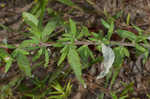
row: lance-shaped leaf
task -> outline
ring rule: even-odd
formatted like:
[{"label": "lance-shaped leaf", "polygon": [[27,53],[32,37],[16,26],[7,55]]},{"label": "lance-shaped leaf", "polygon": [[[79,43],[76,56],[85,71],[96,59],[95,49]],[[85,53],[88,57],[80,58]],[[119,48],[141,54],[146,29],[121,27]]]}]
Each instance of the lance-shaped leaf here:
[{"label": "lance-shaped leaf", "polygon": [[73,37],[75,38],[77,30],[76,32],[76,23],[71,19],[69,20],[70,24],[71,32]]},{"label": "lance-shaped leaf", "polygon": [[32,25],[37,26],[38,26],[39,21],[38,20],[35,16],[27,12],[23,12],[23,17],[25,22],[32,27],[34,26]]},{"label": "lance-shaped leaf", "polygon": [[39,43],[39,41],[31,39],[29,40],[24,40],[19,46],[19,48],[22,48],[31,47]]},{"label": "lance-shaped leaf", "polygon": [[104,59],[103,63],[101,64],[104,66],[104,70],[97,76],[97,79],[104,78],[102,77],[106,76],[106,73],[107,75],[109,71],[112,66],[113,63],[115,58],[115,55],[112,49],[111,48],[106,46],[107,45],[102,44],[102,52]]},{"label": "lance-shaped leaf", "polygon": [[66,45],[61,51],[62,54],[61,55],[57,65],[59,66],[65,59],[67,56],[69,49],[68,45]]},{"label": "lance-shaped leaf", "polygon": [[32,58],[33,63],[34,62],[38,59],[39,59],[43,52],[43,50],[44,49],[40,48],[37,53],[38,54],[34,54],[36,55]]},{"label": "lance-shaped leaf", "polygon": [[22,15],[24,20],[26,24],[27,24],[32,28],[29,28],[29,30],[36,38],[40,39],[41,33],[38,27],[39,21],[35,16],[30,13],[26,12],[24,12],[23,15]]},{"label": "lance-shaped leaf", "polygon": [[126,48],[122,46],[118,46],[120,47],[116,47],[113,49],[115,54],[115,60],[114,65],[118,67],[118,66],[122,65],[122,64],[124,60],[125,55],[127,57],[131,56],[130,55],[130,54],[127,48]]},{"label": "lance-shaped leaf", "polygon": [[110,28],[110,25],[103,19],[101,19],[101,22],[104,27],[108,29]]},{"label": "lance-shaped leaf", "polygon": [[17,59],[16,57],[18,65],[21,71],[22,71],[26,74],[24,75],[31,77],[31,69],[29,61],[27,57],[28,56],[25,56],[22,52],[18,52],[17,55]]},{"label": "lance-shaped leaf", "polygon": [[12,64],[13,60],[11,57],[6,57],[5,60],[7,60],[5,67],[5,73],[7,73],[10,68]]},{"label": "lance-shaped leaf", "polygon": [[42,33],[42,38],[45,42],[47,40],[49,35],[55,30],[56,26],[57,25],[55,20],[51,20],[51,21],[47,23]]},{"label": "lance-shaped leaf", "polygon": [[115,32],[117,32],[117,35],[118,33],[120,37],[129,39],[129,40],[133,41],[137,39],[137,36],[133,33],[125,30],[121,30],[119,29]]},{"label": "lance-shaped leaf", "polygon": [[112,21],[110,25],[109,31],[108,29],[107,39],[110,40],[111,37],[113,33],[114,29],[114,22]]},{"label": "lance-shaped leaf", "polygon": [[48,67],[49,61],[49,54],[48,49],[45,49],[45,62],[44,67]]},{"label": "lance-shaped leaf", "polygon": [[75,48],[70,48],[68,55],[68,61],[76,76],[79,81],[84,85],[85,85],[84,82],[84,80],[82,78],[82,70],[80,60],[80,58]]}]

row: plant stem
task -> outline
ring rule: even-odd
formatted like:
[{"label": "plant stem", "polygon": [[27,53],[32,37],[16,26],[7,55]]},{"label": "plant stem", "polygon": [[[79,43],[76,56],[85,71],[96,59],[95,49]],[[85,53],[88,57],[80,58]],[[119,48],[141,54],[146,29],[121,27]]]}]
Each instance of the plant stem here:
[{"label": "plant stem", "polygon": [[[135,44],[133,43],[124,43],[122,42],[110,41],[110,46],[122,46],[131,47],[135,47]],[[75,41],[74,44],[77,45],[88,45],[86,46],[91,45],[97,46],[95,45],[99,45],[103,42],[96,43],[98,42],[84,41]],[[55,43],[56,45],[56,42],[52,42],[44,43],[42,42],[38,45],[40,46],[49,47],[54,45]],[[139,44],[142,46],[146,48],[150,49],[150,45],[146,44]],[[5,44],[0,44],[0,48],[9,48],[4,45]],[[72,43],[70,42],[64,42],[66,43],[61,43],[65,45],[66,44],[67,45]],[[12,46],[18,47],[19,45],[20,44],[15,44]],[[34,46],[36,46],[35,44]]]}]

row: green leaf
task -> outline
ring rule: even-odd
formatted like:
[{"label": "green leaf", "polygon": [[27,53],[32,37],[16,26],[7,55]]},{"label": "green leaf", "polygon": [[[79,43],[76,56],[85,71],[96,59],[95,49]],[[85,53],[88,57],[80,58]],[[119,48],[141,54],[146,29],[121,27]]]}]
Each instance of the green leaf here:
[{"label": "green leaf", "polygon": [[120,47],[116,47],[113,49],[115,54],[115,60],[114,64],[115,68],[114,67],[112,78],[110,84],[110,89],[112,87],[115,82],[116,79],[119,73],[123,63],[125,56],[129,57],[130,55],[128,49],[122,46],[118,46]]},{"label": "green leaf", "polygon": [[136,44],[135,47],[136,49],[142,52],[146,52],[146,49],[142,46],[141,46],[138,44]]},{"label": "green leaf", "polygon": [[66,86],[66,96],[69,96],[71,93],[72,92],[71,89],[72,87],[71,82],[70,80]]},{"label": "green leaf", "polygon": [[141,36],[137,36],[136,43],[143,42],[146,44],[147,42],[148,44],[147,40],[147,36],[145,35],[139,35]]},{"label": "green leaf", "polygon": [[75,4],[70,0],[56,0],[58,1],[69,6],[74,6]]},{"label": "green leaf", "polygon": [[57,41],[61,42],[64,42],[72,40],[72,38],[61,38],[61,39]]},{"label": "green leaf", "polygon": [[5,57],[9,57],[9,53],[5,50],[6,49],[0,48],[0,56],[3,60]]},{"label": "green leaf", "polygon": [[76,32],[76,23],[71,19],[69,20],[70,24],[71,32],[74,38],[75,38],[77,30]]},{"label": "green leaf", "polygon": [[134,41],[138,38],[137,37],[134,33],[124,30],[122,30],[118,29],[117,32],[118,33],[120,37],[130,39],[128,40]]},{"label": "green leaf", "polygon": [[99,40],[100,36],[98,33],[92,32],[91,34],[93,35],[95,39]]},{"label": "green leaf", "polygon": [[47,67],[49,63],[49,54],[48,50],[45,49],[45,62],[44,67]]},{"label": "green leaf", "polygon": [[20,69],[20,70],[24,72],[26,76],[32,77],[31,76],[31,69],[29,61],[27,57],[27,55],[26,57],[23,53],[19,52],[18,51],[17,58],[16,57],[18,65]]},{"label": "green leaf", "polygon": [[57,82],[53,82],[55,83],[51,86],[59,92],[59,93],[63,93],[64,92],[63,87]]},{"label": "green leaf", "polygon": [[70,47],[66,46],[61,50],[61,54],[62,53],[57,65],[59,66],[65,59],[68,53],[69,49],[69,48]]},{"label": "green leaf", "polygon": [[89,58],[92,58],[92,60],[95,60],[94,56],[92,52],[88,47],[87,45],[85,45],[81,46],[78,50],[79,54],[81,58],[81,61],[84,66],[83,68],[87,68],[89,66],[90,62],[89,63]]},{"label": "green leaf", "polygon": [[70,49],[68,55],[68,61],[75,74],[77,78],[81,83],[81,84],[85,85],[84,80],[82,78],[82,70],[80,60],[80,58],[76,50],[77,49],[71,48]]},{"label": "green leaf", "polygon": [[77,39],[81,39],[84,35],[86,37],[91,35],[89,32],[87,27],[83,26],[81,31],[77,37]]},{"label": "green leaf", "polygon": [[32,25],[37,26],[38,26],[39,21],[38,20],[35,16],[30,13],[26,12],[23,12],[23,17],[25,22],[32,27]]},{"label": "green leaf", "polygon": [[65,45],[59,42],[57,43],[55,43],[51,46],[56,47],[63,47]]},{"label": "green leaf", "polygon": [[39,28],[38,27],[39,22],[37,18],[33,15],[31,13],[25,12],[23,14],[23,18],[26,24],[27,24],[32,28],[29,28],[29,31],[39,40],[40,40],[41,32]]},{"label": "green leaf", "polygon": [[57,65],[59,66],[65,59],[68,53],[67,51],[62,53]]},{"label": "green leaf", "polygon": [[39,59],[43,52],[43,49],[41,47],[40,50],[39,49],[37,53],[32,59],[33,63],[34,62],[38,59]]},{"label": "green leaf", "polygon": [[5,67],[5,71],[3,72],[7,73],[10,68],[12,64],[13,59],[10,57],[8,57],[7,60]]},{"label": "green leaf", "polygon": [[126,24],[129,25],[130,21],[130,13],[128,13],[126,21]]},{"label": "green leaf", "polygon": [[118,99],[117,95],[113,92],[111,92],[112,99]]},{"label": "green leaf", "polygon": [[107,39],[110,40],[111,37],[113,33],[114,29],[114,22],[112,21],[110,25],[109,31],[108,29]]},{"label": "green leaf", "polygon": [[101,19],[101,22],[104,27],[108,29],[110,28],[110,25],[103,19]]},{"label": "green leaf", "polygon": [[139,35],[142,35],[142,32],[145,30],[143,30],[139,27],[133,24],[132,26],[137,30]]},{"label": "green leaf", "polygon": [[103,36],[102,41],[104,44],[110,44],[110,40],[108,40],[104,37]]},{"label": "green leaf", "polygon": [[30,30],[31,34],[33,34],[34,38],[39,41],[40,41],[41,37],[41,34],[42,36],[40,29],[39,31],[38,27],[31,27],[30,29],[29,27],[29,32]]},{"label": "green leaf", "polygon": [[55,29],[57,25],[55,21],[51,20],[52,21],[48,22],[44,29],[42,33],[42,38],[45,42],[48,38],[47,36],[49,36]]},{"label": "green leaf", "polygon": [[19,48],[31,47],[39,43],[38,41],[34,40],[24,40],[19,46]]},{"label": "green leaf", "polygon": [[125,55],[126,56],[129,57],[130,55],[128,49],[125,49],[127,48],[120,46],[122,47],[118,47],[114,48],[114,52],[116,57],[115,60],[114,65],[118,67],[118,66],[122,65],[122,64],[124,60]]},{"label": "green leaf", "polygon": [[[24,54],[25,55],[29,55],[29,52],[23,49],[17,48],[17,50],[16,48],[17,52]],[[17,53],[17,54],[18,54],[19,53]]]},{"label": "green leaf", "polygon": [[123,52],[126,57],[130,57],[130,54],[127,48],[123,47]]}]

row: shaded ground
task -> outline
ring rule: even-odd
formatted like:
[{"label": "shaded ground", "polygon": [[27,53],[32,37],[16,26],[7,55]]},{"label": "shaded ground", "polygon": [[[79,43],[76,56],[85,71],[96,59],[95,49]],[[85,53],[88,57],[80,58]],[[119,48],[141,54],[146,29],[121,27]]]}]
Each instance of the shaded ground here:
[{"label": "shaded ground", "polygon": [[[121,17],[116,22],[116,27],[137,33],[136,30],[131,27],[131,24],[134,24],[138,26],[144,30],[144,33],[150,33],[150,1],[148,0],[95,0],[90,4],[84,0],[71,0],[73,1],[83,9],[86,11],[79,11],[78,9],[74,9],[70,14],[70,7],[66,6],[63,5],[58,2],[52,2],[52,3],[48,5],[57,11],[62,13],[62,17],[67,21],[70,17],[78,22],[78,24],[82,24],[88,27],[89,30],[94,32],[98,32],[99,29],[103,29],[105,32],[105,30],[101,23],[100,19],[103,18],[105,19],[103,11],[106,10],[109,14],[113,16],[114,15],[120,11],[124,11]],[[96,77],[100,69],[100,67],[101,63],[97,63],[95,64],[87,70],[84,71],[83,75],[85,80],[87,84],[87,89],[82,88],[78,83],[75,78],[70,75],[71,77],[66,79],[72,79],[73,86],[73,90],[70,99],[98,99],[98,95],[102,92],[106,93],[106,94],[104,99],[112,99],[109,95],[110,91],[114,90],[121,94],[121,92],[128,88],[128,87],[132,86],[133,89],[129,90],[127,92],[130,97],[133,97],[137,99],[148,99],[147,94],[150,94],[150,59],[149,57],[145,64],[142,63],[143,59],[143,55],[137,56],[136,55],[134,49],[133,49],[129,47],[131,55],[130,58],[126,58],[114,84],[113,84],[111,89],[109,85],[108,88],[104,88],[105,79],[96,80]],[[0,42],[4,42],[6,40],[11,44],[22,41],[22,40],[26,38],[21,33],[25,31],[21,24],[22,24],[21,15],[22,12],[27,11],[32,7],[31,0],[19,0],[13,1],[15,0],[9,0],[9,3],[5,1],[0,2],[0,24],[6,26],[10,29],[5,30],[5,29],[0,28]],[[0,77],[2,81],[4,78],[7,83],[11,77],[17,75],[15,70],[18,70],[16,66],[16,68],[12,68],[10,72],[7,73],[9,74],[3,74],[3,69],[1,66],[0,71],[0,72],[3,76]],[[47,70],[39,68],[34,72],[36,76],[43,75],[44,78],[46,74],[53,71],[53,68]],[[129,14],[130,16],[130,25],[126,25],[126,19]],[[113,36],[112,40],[119,40],[118,38],[114,37]],[[45,20],[46,20],[50,17],[49,16],[45,16]],[[57,55],[56,55],[52,58],[57,59]],[[50,63],[55,66],[55,62]],[[25,81],[25,82],[30,83],[30,82]]]}]

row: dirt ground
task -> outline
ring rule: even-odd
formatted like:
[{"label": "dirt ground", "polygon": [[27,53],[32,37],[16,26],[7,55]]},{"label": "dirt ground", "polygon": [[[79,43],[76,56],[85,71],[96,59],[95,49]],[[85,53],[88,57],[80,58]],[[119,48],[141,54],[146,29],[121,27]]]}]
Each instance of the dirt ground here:
[{"label": "dirt ground", "polygon": [[[130,14],[130,24],[134,24],[138,26],[143,29],[146,33],[150,34],[150,0],[92,0],[94,4],[94,5],[87,3],[86,0],[71,0],[73,1],[79,6],[88,11],[86,12],[82,12],[78,10],[76,10],[71,13],[67,13],[70,8],[70,7],[64,5],[57,2],[53,2],[53,4],[49,4],[49,6],[58,11],[63,12],[63,16],[64,20],[71,18],[77,21],[79,23],[77,24],[82,24],[86,26],[92,31],[98,31],[99,29],[103,29],[99,19],[103,18],[105,19],[103,11],[106,10],[109,14],[113,16],[114,15],[119,11],[123,11],[123,14],[121,19],[117,20],[117,22],[116,27],[117,27],[128,30],[134,32],[134,30],[130,26],[126,26],[125,24],[128,14]],[[135,92],[129,93],[130,97],[134,97],[131,99],[148,99],[147,94],[150,94],[150,56],[144,65],[142,62],[143,58],[143,56],[142,55],[135,58],[135,54],[134,49],[130,48],[131,57],[125,60],[118,76],[114,84],[111,89],[120,92],[124,89],[122,82],[129,84],[133,87],[134,91]],[[22,25],[22,18],[21,16],[23,11],[29,11],[34,5],[31,0],[1,0],[0,3],[0,42],[4,42],[6,39],[9,44],[14,44],[21,41],[25,39],[25,37],[21,33],[25,31]],[[107,90],[104,86],[105,79],[97,80],[96,79],[97,73],[92,73],[93,68],[97,69],[100,64],[101,63],[97,64],[96,64],[87,70],[83,74],[87,84],[88,88],[86,89],[85,89],[80,86],[78,86],[76,81],[75,80],[75,85],[73,87],[73,92],[70,99],[98,99],[97,96],[102,92],[109,93],[110,90],[108,86]],[[8,77],[15,73],[8,73],[6,77]],[[106,99],[111,99],[106,93],[105,98]],[[9,28],[9,29],[6,30],[2,28]],[[0,67],[0,75],[2,70]],[[2,25],[6,26],[8,27],[2,27]],[[4,77],[0,77],[2,80],[3,78]],[[116,40],[115,37],[114,40]]]}]

